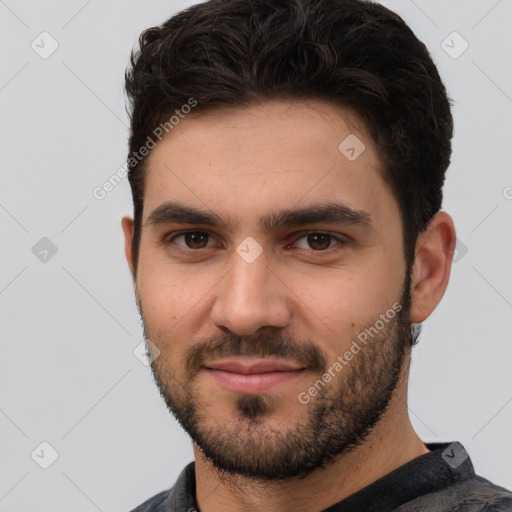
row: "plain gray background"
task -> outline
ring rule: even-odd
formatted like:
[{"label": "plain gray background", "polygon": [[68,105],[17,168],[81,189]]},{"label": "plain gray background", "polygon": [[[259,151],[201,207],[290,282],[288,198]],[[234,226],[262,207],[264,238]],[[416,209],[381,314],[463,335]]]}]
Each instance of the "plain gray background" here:
[{"label": "plain gray background", "polygon": [[[130,52],[143,28],[159,24],[193,2],[68,0],[0,0],[0,105],[1,111],[0,264],[0,461],[0,512],[43,511],[61,512],[128,511],[152,495],[171,486],[184,465],[192,460],[191,444],[161,400],[149,369],[133,353],[143,338],[124,252],[120,218],[133,211],[127,178],[100,201],[92,193],[124,164],[127,150],[128,121],[123,93],[124,73]],[[512,0],[467,1],[390,0],[383,3],[400,14],[430,50],[454,104],[455,131],[453,162],[448,170],[443,208],[453,215],[460,242],[447,293],[424,327],[419,345],[414,350],[410,386],[410,411],[414,426],[425,441],[461,441],[472,456],[478,474],[512,489],[512,443],[509,436],[512,422],[511,345],[512,282],[511,261],[512,174],[510,160],[512,124],[512,72],[510,67]]]}]

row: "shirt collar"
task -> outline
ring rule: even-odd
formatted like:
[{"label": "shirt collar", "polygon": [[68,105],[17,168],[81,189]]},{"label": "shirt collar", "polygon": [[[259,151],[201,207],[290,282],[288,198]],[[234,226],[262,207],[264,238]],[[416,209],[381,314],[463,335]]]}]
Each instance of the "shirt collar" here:
[{"label": "shirt collar", "polygon": [[[323,512],[357,512],[363,510],[370,512],[384,512],[394,510],[401,505],[420,496],[439,490],[455,482],[468,479],[475,475],[474,467],[469,456],[462,445],[456,441],[451,443],[426,443],[427,448],[431,451],[412,460],[334,505],[328,508]],[[181,511],[198,510],[195,498],[196,485],[195,474],[195,463],[191,462],[184,468],[170,492],[166,504],[166,511]]]}]

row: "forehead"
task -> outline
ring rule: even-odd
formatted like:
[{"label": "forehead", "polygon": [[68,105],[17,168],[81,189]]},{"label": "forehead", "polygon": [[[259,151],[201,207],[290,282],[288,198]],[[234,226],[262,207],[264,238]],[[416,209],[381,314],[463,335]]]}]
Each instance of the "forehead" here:
[{"label": "forehead", "polygon": [[169,201],[176,202],[219,213],[235,228],[238,222],[258,222],[260,226],[269,226],[269,213],[318,204],[341,204],[353,211],[370,211],[373,217],[383,213],[383,209],[397,207],[391,193],[381,176],[381,163],[378,152],[360,120],[351,111],[334,104],[320,101],[294,102],[275,101],[246,107],[225,107],[196,112],[183,118],[156,146],[147,157],[143,223],[148,219],[156,208]]}]

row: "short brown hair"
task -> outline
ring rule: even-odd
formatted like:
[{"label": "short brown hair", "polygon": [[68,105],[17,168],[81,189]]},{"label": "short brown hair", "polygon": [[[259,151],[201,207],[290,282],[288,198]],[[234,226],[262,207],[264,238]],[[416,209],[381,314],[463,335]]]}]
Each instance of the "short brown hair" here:
[{"label": "short brown hair", "polygon": [[139,39],[140,50],[132,51],[130,65],[126,72],[126,89],[130,102],[131,128],[128,167],[134,205],[133,259],[136,272],[139,248],[144,196],[145,158],[138,161],[130,157],[144,144],[152,132],[192,98],[197,102],[197,109],[229,105],[235,107],[275,99],[320,99],[334,101],[356,112],[364,122],[382,158],[385,181],[392,190],[400,209],[404,234],[404,251],[407,264],[412,265],[417,236],[441,208],[445,172],[450,162],[453,125],[449,98],[428,50],[398,15],[380,4],[361,0],[210,0],[191,7],[175,15],[162,25],[144,30]]}]

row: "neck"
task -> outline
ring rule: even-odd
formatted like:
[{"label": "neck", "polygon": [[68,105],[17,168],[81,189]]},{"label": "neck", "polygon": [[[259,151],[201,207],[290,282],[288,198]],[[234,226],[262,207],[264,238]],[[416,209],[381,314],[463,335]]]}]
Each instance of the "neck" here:
[{"label": "neck", "polygon": [[206,458],[198,446],[194,444],[197,504],[202,512],[250,512],[254,511],[277,512],[291,512],[297,510],[297,505],[306,510],[318,512],[342,500],[415,458],[429,451],[415,432],[408,417],[405,378],[403,378],[379,424],[373,429],[362,444],[349,453],[342,454],[324,468],[317,469],[305,478],[263,482],[238,475],[227,478],[219,473],[215,467]]}]

